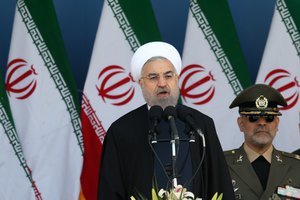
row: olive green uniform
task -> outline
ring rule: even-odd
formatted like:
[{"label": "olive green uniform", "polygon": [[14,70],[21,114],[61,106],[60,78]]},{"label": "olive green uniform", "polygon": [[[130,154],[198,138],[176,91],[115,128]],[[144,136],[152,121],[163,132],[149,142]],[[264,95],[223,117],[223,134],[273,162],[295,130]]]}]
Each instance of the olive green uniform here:
[{"label": "olive green uniform", "polygon": [[277,193],[277,189],[279,186],[284,187],[287,185],[297,188],[300,188],[300,156],[293,154],[279,151],[274,148],[272,155],[271,165],[266,189],[264,192],[260,181],[247,157],[247,155],[242,145],[239,149],[230,150],[225,152],[225,156],[229,169],[231,176],[236,199],[251,200],[267,200],[275,193]]},{"label": "olive green uniform", "polygon": [[300,155],[300,148],[298,149],[291,153],[293,153],[299,155]]}]

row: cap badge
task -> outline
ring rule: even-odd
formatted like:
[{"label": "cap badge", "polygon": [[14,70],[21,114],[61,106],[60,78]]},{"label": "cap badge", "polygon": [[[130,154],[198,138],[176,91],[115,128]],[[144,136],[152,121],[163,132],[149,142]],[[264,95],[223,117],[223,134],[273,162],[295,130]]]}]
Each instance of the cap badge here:
[{"label": "cap badge", "polygon": [[261,95],[256,99],[255,104],[256,102],[256,108],[260,109],[264,109],[268,107],[268,102],[267,98],[262,95]]}]

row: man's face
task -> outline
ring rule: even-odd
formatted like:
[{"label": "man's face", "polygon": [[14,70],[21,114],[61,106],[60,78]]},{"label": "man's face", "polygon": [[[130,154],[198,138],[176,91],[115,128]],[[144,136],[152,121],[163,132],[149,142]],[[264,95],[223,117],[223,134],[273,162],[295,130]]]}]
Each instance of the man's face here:
[{"label": "man's face", "polygon": [[241,132],[244,132],[245,143],[250,147],[258,149],[263,149],[264,147],[268,147],[271,145],[274,138],[278,129],[279,120],[279,116],[248,116],[242,115],[237,119],[239,127]]},{"label": "man's face", "polygon": [[176,71],[172,64],[169,60],[165,59],[158,59],[146,62],[142,69],[142,73],[139,82],[145,100],[149,106],[160,105],[163,109],[170,105],[176,106],[179,95],[178,80],[178,76],[176,75]]}]

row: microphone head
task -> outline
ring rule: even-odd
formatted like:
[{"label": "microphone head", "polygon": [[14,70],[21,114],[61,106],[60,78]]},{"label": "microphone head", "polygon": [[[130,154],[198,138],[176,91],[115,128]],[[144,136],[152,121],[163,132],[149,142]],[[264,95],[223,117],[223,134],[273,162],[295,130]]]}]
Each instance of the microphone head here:
[{"label": "microphone head", "polygon": [[164,110],[164,111],[163,115],[164,119],[169,120],[170,118],[171,117],[176,118],[177,116],[177,112],[174,106],[167,106]]},{"label": "microphone head", "polygon": [[190,108],[184,105],[181,105],[177,107],[177,111],[179,119],[182,121],[186,122],[186,117],[188,116],[192,116],[192,112]]},{"label": "microphone head", "polygon": [[155,105],[151,107],[149,111],[149,119],[152,120],[156,120],[160,121],[162,117],[163,111],[162,107],[157,105]]}]

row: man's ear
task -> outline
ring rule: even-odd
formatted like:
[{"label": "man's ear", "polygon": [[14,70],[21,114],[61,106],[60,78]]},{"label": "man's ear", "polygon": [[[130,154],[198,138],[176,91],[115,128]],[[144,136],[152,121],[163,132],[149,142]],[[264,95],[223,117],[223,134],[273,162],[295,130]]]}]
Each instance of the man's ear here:
[{"label": "man's ear", "polygon": [[241,116],[240,115],[237,119],[237,123],[241,132],[245,131],[244,130],[244,124],[243,120]]},{"label": "man's ear", "polygon": [[141,87],[143,83],[141,82],[144,80],[140,79],[139,78],[138,83]]}]

